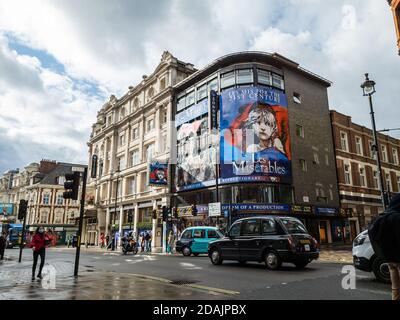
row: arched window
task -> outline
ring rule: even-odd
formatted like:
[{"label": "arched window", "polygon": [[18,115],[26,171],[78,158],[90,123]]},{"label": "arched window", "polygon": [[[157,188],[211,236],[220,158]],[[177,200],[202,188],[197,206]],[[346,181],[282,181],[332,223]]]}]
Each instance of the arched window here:
[{"label": "arched window", "polygon": [[154,95],[154,89],[155,88],[151,87],[150,88],[148,91],[148,102]]},{"label": "arched window", "polygon": [[125,116],[125,112],[126,114],[124,106],[120,111],[120,120],[122,120]]}]

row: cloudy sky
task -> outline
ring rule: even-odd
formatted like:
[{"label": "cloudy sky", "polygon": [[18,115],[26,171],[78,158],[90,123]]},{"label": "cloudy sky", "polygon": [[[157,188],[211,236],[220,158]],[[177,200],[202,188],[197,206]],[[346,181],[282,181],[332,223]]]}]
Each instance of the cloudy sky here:
[{"label": "cloudy sky", "polygon": [[[37,162],[43,158],[86,163],[88,158],[86,145],[97,111],[112,93],[119,97],[127,91],[128,86],[137,84],[143,74],[150,74],[159,62],[163,51],[168,50],[175,56],[200,68],[218,57],[235,51],[258,50],[279,53],[300,63],[303,67],[332,81],[334,86],[329,89],[330,107],[352,116],[354,121],[369,126],[370,122],[367,100],[362,97],[360,86],[366,71],[377,83],[377,92],[374,96],[378,129],[400,127],[400,99],[399,90],[400,58],[397,54],[394,26],[390,9],[386,0],[246,0],[145,0],[118,0],[18,1],[0,0],[0,173],[12,168],[21,168],[31,162]],[[400,131],[392,134],[400,139]]]}]

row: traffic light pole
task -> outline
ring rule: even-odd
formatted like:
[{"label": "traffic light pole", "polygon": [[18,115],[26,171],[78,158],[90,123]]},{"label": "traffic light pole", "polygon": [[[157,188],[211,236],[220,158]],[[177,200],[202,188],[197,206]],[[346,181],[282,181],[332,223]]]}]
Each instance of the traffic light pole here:
[{"label": "traffic light pole", "polygon": [[25,234],[26,222],[26,213],[25,213],[23,222],[22,235],[20,245],[19,258],[18,262],[21,263],[22,257],[22,252],[24,245]]},{"label": "traffic light pole", "polygon": [[74,274],[75,277],[78,276],[79,261],[80,255],[81,240],[84,210],[85,195],[86,191],[87,171],[88,171],[87,167],[84,168],[83,177],[83,181],[81,198],[80,209],[79,225],[78,234],[78,239],[77,244],[75,261]]}]

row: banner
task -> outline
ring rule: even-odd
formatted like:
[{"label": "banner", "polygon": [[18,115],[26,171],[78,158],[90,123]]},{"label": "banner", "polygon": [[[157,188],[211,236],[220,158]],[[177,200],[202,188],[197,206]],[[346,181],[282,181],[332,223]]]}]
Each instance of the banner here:
[{"label": "banner", "polygon": [[151,185],[166,186],[168,182],[168,163],[165,162],[153,161],[149,163],[149,185]]},{"label": "banner", "polygon": [[11,203],[0,203],[0,215],[8,216],[13,215],[13,204]]},{"label": "banner", "polygon": [[176,178],[175,183],[177,187],[177,191],[181,191],[195,189],[210,186],[215,184],[216,171],[215,170],[217,160],[217,149],[218,139],[213,139],[208,130],[207,117],[190,123],[186,123],[181,126],[177,133],[177,155]]},{"label": "banner", "polygon": [[249,87],[233,88],[222,92],[220,102],[220,139],[221,183],[256,182],[291,183],[292,179],[290,141],[286,95],[281,91],[272,88],[247,86]]}]

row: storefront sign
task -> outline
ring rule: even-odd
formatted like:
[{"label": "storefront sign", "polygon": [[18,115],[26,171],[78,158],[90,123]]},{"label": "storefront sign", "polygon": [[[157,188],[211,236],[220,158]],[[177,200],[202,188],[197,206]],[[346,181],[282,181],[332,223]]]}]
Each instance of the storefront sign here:
[{"label": "storefront sign", "polygon": [[294,214],[310,214],[312,213],[312,209],[311,206],[296,205],[292,205],[291,208],[291,212]]},{"label": "storefront sign", "polygon": [[337,215],[338,213],[338,209],[336,208],[317,207],[316,208],[316,214],[321,215]]},{"label": "storefront sign", "polygon": [[11,203],[0,203],[0,215],[8,216],[13,215],[13,204]]},{"label": "storefront sign", "polygon": [[208,208],[208,213],[209,217],[214,217],[221,216],[221,203],[219,202],[215,203],[209,203]]},{"label": "storefront sign", "polygon": [[245,87],[226,90],[221,94],[220,113],[220,147],[221,183],[252,182],[291,183],[292,179],[290,137],[288,119],[287,99],[284,93],[275,89],[263,87],[250,87]]},{"label": "storefront sign", "polygon": [[290,210],[290,205],[286,204],[223,204],[222,206],[222,210],[226,210],[251,211],[258,211],[275,212],[289,212]]}]

